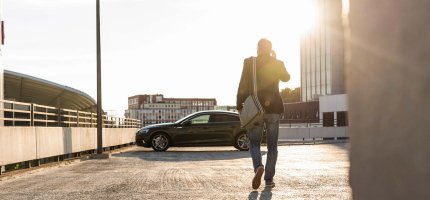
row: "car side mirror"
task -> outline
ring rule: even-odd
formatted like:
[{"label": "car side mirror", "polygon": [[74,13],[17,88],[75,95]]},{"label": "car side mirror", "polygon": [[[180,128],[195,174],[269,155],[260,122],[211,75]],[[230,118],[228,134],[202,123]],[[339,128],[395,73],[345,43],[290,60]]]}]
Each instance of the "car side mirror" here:
[{"label": "car side mirror", "polygon": [[187,121],[182,124],[185,126],[190,126],[191,125],[191,121]]}]

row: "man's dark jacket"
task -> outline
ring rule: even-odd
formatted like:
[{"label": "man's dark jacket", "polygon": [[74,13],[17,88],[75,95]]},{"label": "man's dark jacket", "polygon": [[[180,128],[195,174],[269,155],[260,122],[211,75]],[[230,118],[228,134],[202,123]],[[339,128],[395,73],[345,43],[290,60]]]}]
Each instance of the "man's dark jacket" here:
[{"label": "man's dark jacket", "polygon": [[[279,92],[279,81],[287,82],[290,78],[290,76],[285,67],[283,62],[269,56],[258,56],[256,60],[257,60],[256,68],[257,74],[257,92],[258,98],[261,104],[265,110],[265,113],[270,114],[279,114],[284,112],[283,104],[282,99]],[[251,57],[244,60],[244,64],[237,94],[237,103],[236,105],[238,110],[241,110],[244,102],[249,95],[253,93],[253,61],[252,57]]]}]

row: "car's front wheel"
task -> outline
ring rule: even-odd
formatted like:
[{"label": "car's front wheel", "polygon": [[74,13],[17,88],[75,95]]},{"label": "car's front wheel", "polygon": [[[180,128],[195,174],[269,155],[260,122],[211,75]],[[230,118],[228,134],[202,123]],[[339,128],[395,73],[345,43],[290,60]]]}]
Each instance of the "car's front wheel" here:
[{"label": "car's front wheel", "polygon": [[166,151],[170,146],[171,141],[168,135],[164,133],[156,133],[152,136],[151,141],[151,147],[156,151]]},{"label": "car's front wheel", "polygon": [[234,147],[241,151],[247,151],[249,150],[250,142],[248,135],[246,132],[240,132],[235,138],[234,143]]}]

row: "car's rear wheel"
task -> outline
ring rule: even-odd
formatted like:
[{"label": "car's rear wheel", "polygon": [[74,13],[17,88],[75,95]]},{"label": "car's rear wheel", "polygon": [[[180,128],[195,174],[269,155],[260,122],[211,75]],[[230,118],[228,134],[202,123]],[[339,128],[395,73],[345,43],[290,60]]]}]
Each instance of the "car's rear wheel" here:
[{"label": "car's rear wheel", "polygon": [[234,147],[241,151],[248,151],[249,149],[250,143],[248,135],[246,132],[240,132],[235,138],[234,143]]},{"label": "car's rear wheel", "polygon": [[165,151],[170,147],[171,141],[168,135],[164,133],[156,133],[152,136],[151,141],[151,147],[156,151]]}]

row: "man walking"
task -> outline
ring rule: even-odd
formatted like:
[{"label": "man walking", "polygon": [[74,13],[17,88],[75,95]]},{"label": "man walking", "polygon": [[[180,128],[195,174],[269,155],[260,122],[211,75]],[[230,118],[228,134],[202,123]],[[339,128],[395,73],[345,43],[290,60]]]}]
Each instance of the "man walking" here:
[{"label": "man walking", "polygon": [[[250,150],[255,174],[252,183],[252,189],[258,189],[261,184],[261,178],[264,173],[265,187],[274,187],[275,185],[273,178],[275,174],[275,169],[278,151],[277,148],[279,128],[279,122],[280,114],[284,112],[283,103],[279,91],[279,81],[287,82],[290,78],[289,74],[286,70],[283,62],[276,59],[275,53],[272,49],[272,43],[266,39],[261,39],[258,43],[256,63],[257,81],[257,92],[258,98],[265,111],[262,121],[256,123],[247,130],[250,140]],[[241,111],[245,100],[249,95],[253,93],[253,58],[251,57],[244,60],[244,64],[237,94],[237,110]],[[266,166],[262,165],[262,157],[260,148],[263,128],[265,124],[267,135],[267,147],[268,151],[267,155]]]}]

